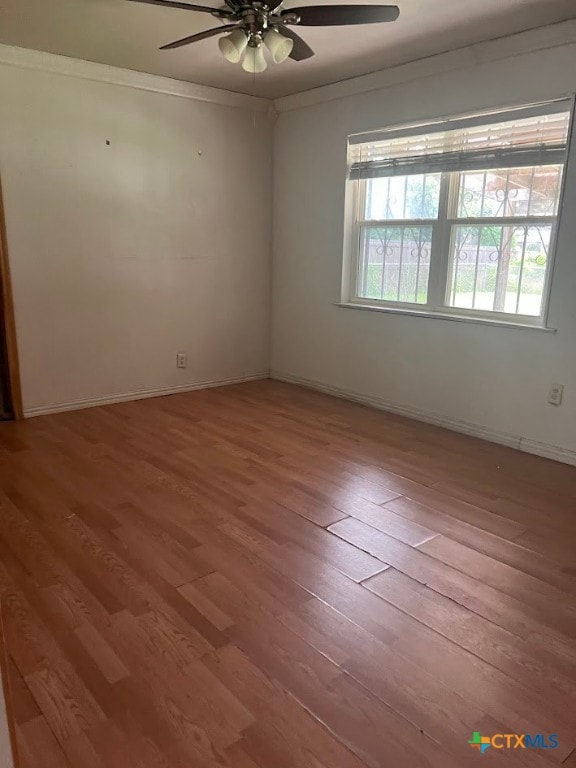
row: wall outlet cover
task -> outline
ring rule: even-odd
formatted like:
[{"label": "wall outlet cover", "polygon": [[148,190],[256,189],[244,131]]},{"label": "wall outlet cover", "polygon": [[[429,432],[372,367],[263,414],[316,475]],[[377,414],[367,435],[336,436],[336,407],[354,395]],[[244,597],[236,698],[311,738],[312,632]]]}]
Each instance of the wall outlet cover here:
[{"label": "wall outlet cover", "polygon": [[548,403],[556,406],[560,406],[562,402],[564,389],[564,385],[560,384],[552,384],[549,393],[548,399]]}]

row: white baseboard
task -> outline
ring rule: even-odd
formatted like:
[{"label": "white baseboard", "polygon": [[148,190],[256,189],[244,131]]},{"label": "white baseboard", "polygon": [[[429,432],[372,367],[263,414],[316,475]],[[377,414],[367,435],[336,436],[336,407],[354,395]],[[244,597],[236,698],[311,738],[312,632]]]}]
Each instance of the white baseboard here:
[{"label": "white baseboard", "polygon": [[576,451],[525,438],[520,438],[520,443],[519,450],[570,465],[576,466]]},{"label": "white baseboard", "polygon": [[270,378],[299,385],[341,398],[366,405],[389,412],[503,445],[522,451],[570,465],[576,466],[576,451],[521,437],[478,425],[391,402],[379,397],[367,395],[275,370],[271,370]]},{"label": "white baseboard", "polygon": [[228,385],[269,378],[269,371],[264,371],[259,373],[222,379],[208,380],[169,387],[141,390],[125,393],[121,393],[74,401],[33,407],[24,409],[24,414],[26,418],[75,410],[129,401],[151,398]]}]

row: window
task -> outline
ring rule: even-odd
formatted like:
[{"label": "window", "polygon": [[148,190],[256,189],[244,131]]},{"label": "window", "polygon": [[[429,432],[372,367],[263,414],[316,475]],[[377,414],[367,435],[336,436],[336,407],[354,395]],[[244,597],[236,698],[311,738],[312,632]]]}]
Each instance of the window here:
[{"label": "window", "polygon": [[493,115],[478,116],[423,126],[351,137],[349,141],[349,191],[352,199],[350,279],[346,299],[354,303],[497,318],[542,326],[545,316],[571,114],[568,102],[557,102]]}]

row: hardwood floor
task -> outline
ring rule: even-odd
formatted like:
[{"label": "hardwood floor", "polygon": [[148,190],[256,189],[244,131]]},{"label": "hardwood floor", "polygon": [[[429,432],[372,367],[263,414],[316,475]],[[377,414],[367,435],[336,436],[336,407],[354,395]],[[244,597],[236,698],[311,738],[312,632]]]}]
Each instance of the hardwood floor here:
[{"label": "hardwood floor", "polygon": [[[21,767],[26,768],[460,768],[504,763],[516,768],[576,765],[576,469],[278,382],[264,381],[50,416],[0,426],[0,588]],[[490,749],[483,755],[468,744],[475,730],[483,734],[558,734],[558,749]]]}]

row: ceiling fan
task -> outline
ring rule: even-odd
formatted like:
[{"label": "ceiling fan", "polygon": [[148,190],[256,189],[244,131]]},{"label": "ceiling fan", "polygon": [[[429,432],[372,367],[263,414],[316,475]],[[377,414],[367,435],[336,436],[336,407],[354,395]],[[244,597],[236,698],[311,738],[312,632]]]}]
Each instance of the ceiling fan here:
[{"label": "ceiling fan", "polygon": [[283,0],[225,0],[226,7],[219,9],[173,0],[129,0],[135,2],[207,13],[226,22],[222,26],[191,35],[163,46],[161,50],[178,48],[225,32],[229,33],[218,41],[220,50],[226,59],[234,64],[242,61],[243,70],[252,73],[263,72],[267,66],[262,44],[268,49],[275,63],[281,63],[289,57],[297,61],[309,58],[315,54],[304,40],[292,29],[292,25],[315,26],[353,25],[396,21],[399,15],[399,8],[394,5],[313,5],[281,10]]}]

